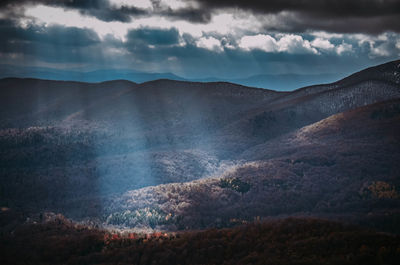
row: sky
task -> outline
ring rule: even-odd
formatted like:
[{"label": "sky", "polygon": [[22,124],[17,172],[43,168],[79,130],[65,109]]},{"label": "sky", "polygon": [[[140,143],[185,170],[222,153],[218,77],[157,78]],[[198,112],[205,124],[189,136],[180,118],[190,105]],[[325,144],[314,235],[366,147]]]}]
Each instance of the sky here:
[{"label": "sky", "polygon": [[400,55],[400,0],[272,0],[266,1],[248,0],[244,1],[234,0],[63,0],[56,1],[44,0],[2,0],[0,4],[0,64],[7,69],[41,67],[66,71],[70,70],[86,72],[101,69],[126,70],[145,72],[166,72],[193,79],[211,77],[223,79],[234,79],[263,74],[293,74],[311,75],[331,73],[351,73],[370,66],[398,59]]}]

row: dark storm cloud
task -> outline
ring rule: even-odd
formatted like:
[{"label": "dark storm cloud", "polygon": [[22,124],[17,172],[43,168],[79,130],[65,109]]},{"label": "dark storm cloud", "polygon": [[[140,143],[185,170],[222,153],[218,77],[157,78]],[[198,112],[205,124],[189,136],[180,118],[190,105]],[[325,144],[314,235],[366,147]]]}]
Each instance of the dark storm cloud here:
[{"label": "dark storm cloud", "polygon": [[108,22],[112,21],[129,22],[132,20],[132,16],[140,16],[145,15],[148,13],[146,11],[142,10],[132,7],[127,7],[123,6],[120,8],[99,8],[85,9],[81,9],[79,10],[82,14],[96,17],[97,19]]},{"label": "dark storm cloud", "polygon": [[45,0],[6,0],[0,2],[0,8],[7,8],[11,11],[15,8],[23,6],[25,4],[43,4],[51,6],[78,10],[81,14],[95,17],[100,20],[108,22],[112,21],[129,22],[132,20],[132,16],[145,16],[156,15],[165,16],[174,19],[181,19],[196,23],[206,23],[210,21],[211,17],[211,13],[207,10],[200,10],[188,7],[189,8],[181,8],[174,10],[168,7],[161,6],[159,1],[152,1],[155,10],[151,11],[130,6],[122,6],[118,7],[111,5],[108,0],[61,0],[57,1]]},{"label": "dark storm cloud", "polygon": [[157,29],[141,28],[142,29],[133,30],[129,31],[127,35],[128,42],[141,42],[152,45],[168,45],[177,44],[179,40],[179,33],[177,29],[173,28],[166,30]]},{"label": "dark storm cloud", "polygon": [[200,10],[195,8],[191,8],[189,7],[187,8],[182,8],[174,10],[170,8],[165,9],[161,10],[158,12],[159,14],[170,18],[171,19],[179,19],[189,21],[193,23],[206,23],[210,22],[212,14],[211,15],[211,10]]},{"label": "dark storm cloud", "polygon": [[[103,59],[102,55],[104,48],[97,34],[92,30],[72,27],[52,26],[44,27],[31,25],[25,28],[15,26],[13,21],[4,19],[0,21],[0,36],[8,36],[5,38],[0,38],[0,54],[4,63],[9,62],[17,63],[24,66],[25,62],[31,63],[38,61],[61,64],[66,63],[94,63],[101,64]],[[14,58],[15,55],[22,56]]]},{"label": "dark storm cloud", "polygon": [[[265,27],[269,30],[292,32],[303,32],[309,30],[323,30],[331,32],[350,33],[370,33],[375,34],[387,31],[391,31],[400,32],[400,1],[396,0],[356,0],[352,1],[346,0],[271,0],[267,1],[255,0],[248,0],[244,1],[236,0],[197,0],[201,4],[204,11],[220,8],[238,8],[261,14],[275,14],[280,15],[281,23],[279,27],[270,27],[267,22]],[[284,11],[291,13],[285,17],[279,13]]]},{"label": "dark storm cloud", "polygon": [[20,7],[24,4],[43,4],[51,6],[78,10],[81,14],[95,17],[100,20],[108,22],[113,21],[130,22],[132,16],[140,16],[148,14],[148,12],[139,8],[123,6],[119,7],[115,7],[110,4],[108,0],[61,0],[57,1],[45,0],[23,0],[19,1],[13,0],[7,0],[3,2],[0,2],[0,8],[6,8],[11,9]]},{"label": "dark storm cloud", "polygon": [[[130,22],[134,16],[149,16],[156,15],[168,17],[173,20],[182,19],[194,23],[208,23],[214,13],[218,13],[220,8],[238,8],[258,14],[273,14],[278,15],[281,23],[272,27],[266,21],[265,30],[272,30],[290,32],[303,32],[309,30],[323,30],[331,32],[368,33],[376,34],[386,31],[400,32],[400,0],[317,0],[271,0],[267,1],[255,0],[196,0],[199,5],[197,8],[189,6],[184,8],[172,9],[161,4],[159,0],[152,0],[153,11],[127,6],[118,7],[111,5],[108,0],[61,0],[57,1],[43,0],[7,0],[0,3],[0,7],[14,8],[28,3],[33,4],[43,4],[78,10],[82,14],[95,17],[104,21],[113,21]],[[286,11],[287,16],[283,15]]]},{"label": "dark storm cloud", "polygon": [[[350,71],[358,65],[365,65],[398,56],[399,34],[385,31],[400,32],[398,1],[314,1],[306,0],[290,1],[286,0],[280,1],[216,1],[198,0],[199,6],[189,6],[178,9],[174,9],[153,0],[153,9],[143,10],[128,6],[113,6],[107,0],[77,1],[20,0],[22,1],[0,1],[2,17],[7,19],[0,20],[0,57],[6,59],[13,64],[25,65],[32,62],[61,64],[68,63],[76,65],[84,64],[94,68],[109,67],[113,66],[140,69],[156,69],[161,72],[169,71],[188,76],[214,76],[218,77],[245,76],[266,73],[306,72],[310,73],[333,72],[338,70]],[[239,10],[246,10],[259,15],[256,19],[264,22],[265,29],[252,29],[250,25],[241,32],[232,26],[232,32],[224,33],[218,32],[216,25],[197,34],[190,34],[190,24],[183,28],[157,29],[152,20],[148,27],[130,29],[125,37],[123,30],[113,35],[113,30],[97,31],[102,35],[101,40],[95,31],[99,28],[86,29],[83,21],[77,28],[51,24],[43,26],[37,21],[24,17],[24,9],[31,4],[40,4],[78,11],[87,16],[93,16],[104,21],[115,21],[128,22],[138,16],[153,18],[163,17],[172,20],[183,19],[192,23],[206,23],[211,21],[213,16],[222,12],[227,12],[239,17],[247,14]],[[258,48],[245,49],[240,46],[241,38],[258,34],[279,39],[278,33],[286,32],[294,33],[310,43],[316,38],[311,31],[322,31],[348,33],[370,33],[362,36],[365,40],[361,41],[351,34],[344,34],[336,39],[329,39],[333,48],[326,50],[320,48],[316,54],[294,54],[290,52],[266,52]],[[217,39],[221,44],[218,49],[208,48],[200,41],[210,37]],[[342,53],[338,50],[343,43],[351,48]],[[385,32],[387,39],[372,35]],[[170,23],[178,27],[182,25]]]},{"label": "dark storm cloud", "polygon": [[54,25],[46,27],[31,25],[26,28],[17,27],[12,20],[4,20],[0,20],[0,35],[7,37],[1,39],[1,44],[21,42],[38,42],[52,44],[60,46],[79,46],[77,47],[93,45],[100,42],[98,35],[93,30],[70,27],[65,27],[57,25]]},{"label": "dark storm cloud", "polygon": [[17,54],[23,55],[23,58],[32,61],[37,59],[47,62],[61,63],[70,62],[95,61],[99,61],[97,48],[101,43],[99,37],[93,30],[59,26],[55,25],[46,27],[31,25],[25,28],[17,27],[12,20],[0,20],[0,35],[3,36],[0,40],[0,53],[4,56],[11,56]]},{"label": "dark storm cloud", "polygon": [[[178,31],[174,27],[169,30],[153,29],[144,28],[142,29],[132,30],[128,32],[125,43],[121,43],[123,49],[130,52],[130,57],[137,59],[147,62],[152,63],[162,63],[167,57],[173,55],[168,55],[169,48],[165,48],[178,43],[179,41],[179,35]],[[121,46],[116,39],[113,44],[121,48]]]},{"label": "dark storm cloud", "polygon": [[[387,15],[394,14],[400,14],[400,1],[396,0],[317,0],[319,1],[311,0],[248,0],[244,1],[240,0],[195,0],[202,5],[200,9],[187,9],[188,13],[193,13],[193,16],[199,16],[199,14],[194,14],[195,10],[201,12],[207,9],[222,8],[231,8],[231,7],[244,9],[259,13],[277,13],[283,11],[295,11],[304,12],[312,14],[321,14],[331,17],[366,17]],[[39,3],[56,6],[62,6],[84,10],[97,9],[106,9],[111,7],[108,0],[27,0],[4,0],[0,2],[0,8],[9,5],[20,5],[24,3],[39,4]],[[160,1],[154,0],[152,2],[155,9],[161,10],[162,8]]]},{"label": "dark storm cloud", "polygon": [[109,5],[108,0],[55,0],[57,1],[49,0],[4,0],[0,2],[0,8],[17,6],[25,4],[42,4],[58,6],[65,6],[73,8],[80,8],[84,9],[97,8],[101,8]]},{"label": "dark storm cloud", "polygon": [[315,14],[319,16],[340,17],[369,17],[396,14],[400,14],[400,1],[396,0],[324,0],[270,0],[266,1],[262,0],[248,0],[244,1],[240,0],[196,0],[203,5],[203,8],[224,8],[235,7],[250,10],[259,13],[277,13],[283,11],[295,11],[304,12],[310,14]]},{"label": "dark storm cloud", "polygon": [[108,0],[65,0],[58,2],[51,1],[50,5],[60,5],[65,7],[79,10],[82,14],[86,15],[93,16],[99,19],[107,22],[111,21],[130,22],[131,20],[131,16],[136,16],[145,15],[149,13],[144,10],[138,8],[132,7],[122,6],[118,8],[111,5]]},{"label": "dark storm cloud", "polygon": [[264,27],[266,31],[271,31],[293,33],[301,33],[309,31],[325,31],[335,33],[363,33],[376,35],[377,34],[389,31],[400,32],[399,16],[397,15],[377,16],[365,18],[365,17],[331,18],[325,18],[315,17],[300,13],[295,13],[297,14],[283,15],[279,18],[280,24],[277,26],[265,23]]}]

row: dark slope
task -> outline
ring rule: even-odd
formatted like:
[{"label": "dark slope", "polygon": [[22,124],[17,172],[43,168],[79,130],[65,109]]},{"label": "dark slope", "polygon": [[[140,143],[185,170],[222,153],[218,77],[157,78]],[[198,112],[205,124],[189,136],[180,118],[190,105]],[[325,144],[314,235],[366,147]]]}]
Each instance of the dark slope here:
[{"label": "dark slope", "polygon": [[68,116],[93,104],[107,101],[111,98],[137,85],[133,83],[125,81],[117,81],[95,84],[67,81],[56,81],[32,79],[5,78],[0,80],[0,128],[7,128],[41,126],[51,126],[59,123]]},{"label": "dark slope", "polygon": [[131,225],[138,225],[146,220],[135,219],[135,210],[147,207],[157,209],[161,213],[173,215],[173,223],[159,223],[168,229],[185,228],[200,228],[212,226],[227,226],[265,216],[310,215],[327,217],[367,224],[391,231],[400,232],[397,222],[400,214],[399,178],[400,172],[400,100],[394,100],[364,107],[348,112],[335,115],[290,134],[282,136],[274,140],[253,148],[242,154],[242,158],[255,161],[234,167],[222,174],[223,180],[216,178],[200,180],[184,184],[171,184],[131,191],[122,196],[117,197],[105,208],[110,214],[107,220],[110,224]]},{"label": "dark slope", "polygon": [[266,141],[283,134],[313,123],[330,116],[334,114],[382,101],[396,98],[400,98],[400,66],[400,61],[395,61],[386,64],[368,69],[352,75],[344,79],[333,84],[309,87],[297,90],[290,93],[283,93],[275,100],[258,108],[251,109],[235,122],[228,125],[219,135],[236,144],[224,147],[228,150],[228,154],[242,152],[251,145]]},{"label": "dark slope", "polygon": [[[65,118],[69,121],[77,120],[77,122],[84,120],[95,122],[101,122],[116,123],[115,114],[120,119],[124,119],[126,115],[135,117],[135,110],[143,113],[150,122],[157,116],[167,116],[172,119],[178,119],[182,117],[171,117],[167,115],[179,115],[178,111],[187,113],[195,118],[196,114],[204,116],[202,111],[208,111],[217,115],[220,111],[225,118],[242,110],[257,106],[276,97],[277,92],[260,89],[255,89],[229,83],[218,82],[214,83],[199,83],[164,80],[152,81],[138,85],[128,81],[121,80],[98,83],[89,83],[27,79],[8,78],[0,80],[1,117],[0,122],[1,127],[23,127],[38,126],[39,121],[48,126],[59,125]],[[202,107],[199,111],[196,107]]]},{"label": "dark slope", "polygon": [[[291,134],[286,134],[275,139],[253,147],[245,152],[241,156],[242,159],[257,160],[263,160],[271,156],[279,156],[286,153],[290,153],[298,149],[302,146],[324,145],[328,148],[332,146],[338,147],[333,143],[338,143],[344,146],[350,143],[359,141],[377,146],[390,146],[390,142],[397,143],[400,139],[398,133],[400,129],[400,99],[396,99],[377,103],[358,108],[354,110],[337,114],[305,127]],[[269,149],[274,147],[274,150]]]},{"label": "dark slope", "polygon": [[296,97],[306,95],[313,94],[340,87],[345,87],[353,85],[367,81],[372,81],[389,83],[393,85],[400,85],[400,60],[396,60],[387,63],[364,69],[340,80],[336,82],[330,84],[316,85],[304,87],[299,89],[295,90],[291,97]]}]

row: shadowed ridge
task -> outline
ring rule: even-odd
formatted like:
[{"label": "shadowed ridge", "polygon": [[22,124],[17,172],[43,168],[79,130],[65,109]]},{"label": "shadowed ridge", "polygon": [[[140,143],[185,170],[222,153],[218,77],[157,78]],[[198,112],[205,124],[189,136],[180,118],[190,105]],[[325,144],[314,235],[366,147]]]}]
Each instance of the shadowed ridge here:
[{"label": "shadowed ridge", "polygon": [[244,113],[234,122],[230,124],[218,133],[220,135],[229,137],[230,142],[238,144],[235,148],[230,147],[230,152],[238,152],[242,151],[246,148],[243,139],[247,139],[254,143],[259,141],[263,142],[313,123],[328,117],[331,115],[366,105],[382,101],[393,99],[400,98],[400,85],[393,81],[395,77],[400,76],[398,68],[398,61],[394,61],[383,65],[367,69],[349,77],[345,80],[339,81],[333,84],[308,87],[284,94],[279,94],[266,104],[258,105]]},{"label": "shadowed ridge", "polygon": [[[316,99],[330,97],[328,96],[338,97],[340,93],[344,97],[349,97],[345,101],[349,101],[350,97],[354,97],[362,92],[368,96],[371,94],[383,94],[377,97],[376,101],[385,94],[388,94],[379,100],[386,100],[392,97],[389,94],[399,94],[400,90],[400,60],[396,60],[390,62],[365,69],[355,73],[334,83],[310,86],[301,88],[279,98],[275,103],[277,106],[282,105],[292,105],[307,101],[312,101]],[[362,105],[364,105],[375,102],[366,102]],[[358,105],[360,103],[351,103],[354,105]]]},{"label": "shadowed ridge", "polygon": [[7,77],[5,78],[1,78],[0,80],[0,84],[4,82],[49,82],[53,84],[65,84],[94,85],[112,85],[116,84],[121,85],[138,85],[135,82],[123,79],[119,79],[107,81],[97,82],[86,82],[80,81],[60,80],[45,79],[35,78],[27,78],[11,77]]},{"label": "shadowed ridge", "polygon": [[391,83],[394,85],[400,85],[400,60],[395,60],[390,62],[383,64],[378,65],[361,70],[342,79],[332,83],[323,84],[319,84],[310,86],[303,87],[292,91],[292,94],[311,94],[321,92],[332,89],[349,86],[368,80],[369,81],[378,81]]},{"label": "shadowed ridge", "polygon": [[41,82],[51,84],[67,84],[82,85],[87,84],[89,85],[94,83],[80,82],[82,81],[55,80],[47,79],[29,78],[9,77],[5,77],[7,78],[1,78],[0,80],[0,84],[2,84],[8,82],[12,82],[16,83],[17,82],[26,84],[27,83],[37,83]]},{"label": "shadowed ridge", "polygon": [[260,88],[245,86],[243,85],[230,82],[221,81],[211,82],[186,81],[182,80],[159,79],[146,82],[140,83],[141,86],[146,87],[156,86],[167,85],[169,86],[174,85],[182,86],[185,85],[194,86],[198,86],[202,85],[207,87],[205,88],[210,88],[227,87],[231,87],[241,89],[245,89],[261,91],[267,92],[278,93],[287,93],[285,92],[277,91],[268,89]]},{"label": "shadowed ridge", "polygon": [[65,82],[83,84],[112,84],[114,81],[119,83],[123,82],[135,84],[139,84],[143,86],[158,84],[165,84],[170,82],[177,84],[199,84],[222,85],[232,85],[237,87],[274,92],[285,94],[297,94],[301,92],[308,92],[307,94],[318,92],[325,90],[334,88],[338,86],[347,86],[365,80],[373,80],[389,82],[396,84],[400,84],[400,74],[392,74],[399,71],[400,67],[400,60],[396,60],[383,64],[367,68],[335,82],[302,87],[290,92],[284,91],[285,92],[280,92],[273,90],[241,85],[231,82],[220,81],[214,82],[201,82],[180,80],[168,79],[158,79],[141,83],[137,83],[125,79],[121,79],[99,82],[88,82],[61,80],[30,78],[8,77],[0,79],[0,82],[14,80],[21,80],[32,81],[36,80],[58,82]]},{"label": "shadowed ridge", "polygon": [[135,85],[135,86],[139,84],[137,83],[129,80],[121,79],[118,79],[114,80],[110,80],[97,83],[95,84],[104,85],[111,85],[115,84],[122,85]]},{"label": "shadowed ridge", "polygon": [[[241,154],[238,158],[246,160],[261,160],[287,153],[288,149],[294,150],[298,149],[301,150],[301,146],[324,142],[339,141],[344,141],[345,138],[350,138],[355,140],[369,139],[370,143],[388,140],[400,143],[400,137],[398,133],[400,130],[400,98],[398,98],[363,106],[347,111],[335,114],[312,124],[303,127],[293,132],[280,136],[275,139],[253,147]],[[273,148],[275,146],[280,148]]]},{"label": "shadowed ridge", "polygon": [[399,75],[400,67],[400,60],[395,60],[390,62],[370,67],[355,73],[334,83],[335,84],[339,84],[343,86],[350,85],[355,82],[359,82],[359,79],[379,80],[380,81],[392,82],[398,85],[400,84],[400,73]]}]

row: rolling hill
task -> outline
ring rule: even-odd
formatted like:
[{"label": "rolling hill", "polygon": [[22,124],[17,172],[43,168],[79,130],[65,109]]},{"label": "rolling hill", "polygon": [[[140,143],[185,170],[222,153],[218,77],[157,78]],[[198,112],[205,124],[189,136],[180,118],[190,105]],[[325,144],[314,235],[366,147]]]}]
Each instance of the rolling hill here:
[{"label": "rolling hill", "polygon": [[[167,80],[163,79],[139,84],[122,80],[93,83],[10,78],[0,79],[0,205],[30,213],[49,211],[59,212],[76,220],[91,219],[102,225],[151,229],[179,230],[229,226],[257,219],[302,215],[330,218],[364,224],[388,231],[400,231],[396,222],[399,217],[399,151],[400,61],[395,61],[361,71],[334,83],[302,88],[288,93],[247,87],[225,82],[208,83]],[[151,218],[142,218],[150,214]]]}]

